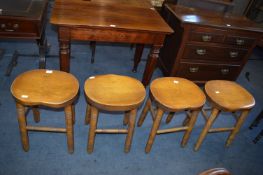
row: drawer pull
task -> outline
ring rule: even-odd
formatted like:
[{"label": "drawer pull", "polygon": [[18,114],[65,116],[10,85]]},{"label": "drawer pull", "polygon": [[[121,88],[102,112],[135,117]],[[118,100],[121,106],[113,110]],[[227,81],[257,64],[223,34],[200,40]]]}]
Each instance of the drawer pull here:
[{"label": "drawer pull", "polygon": [[227,75],[229,73],[229,69],[221,69],[222,76],[223,75]]},{"label": "drawer pull", "polygon": [[14,24],[13,27],[15,29],[19,28],[19,25],[18,24]]},{"label": "drawer pull", "polygon": [[6,32],[14,32],[16,30],[12,29],[5,29]]},{"label": "drawer pull", "polygon": [[198,55],[205,55],[206,54],[206,50],[204,49],[197,49],[196,52]]},{"label": "drawer pull", "polygon": [[236,44],[239,45],[244,45],[245,41],[246,40],[240,39],[236,39]]},{"label": "drawer pull", "polygon": [[200,67],[190,67],[189,70],[189,72],[194,73],[198,72],[199,68]]},{"label": "drawer pull", "polygon": [[207,42],[211,41],[212,37],[212,36],[207,35],[203,35],[202,37],[202,41]]},{"label": "drawer pull", "polygon": [[238,52],[236,51],[233,51],[229,52],[230,57],[232,58],[236,58],[238,56]]},{"label": "drawer pull", "polygon": [[4,29],[6,26],[6,24],[1,24],[1,28]]}]

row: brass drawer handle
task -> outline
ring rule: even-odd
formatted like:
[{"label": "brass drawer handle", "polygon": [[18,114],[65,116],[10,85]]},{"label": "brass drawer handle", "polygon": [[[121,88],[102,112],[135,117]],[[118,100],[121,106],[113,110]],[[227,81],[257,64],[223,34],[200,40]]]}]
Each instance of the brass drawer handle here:
[{"label": "brass drawer handle", "polygon": [[1,24],[1,28],[4,29],[6,26],[6,24]]},{"label": "brass drawer handle", "polygon": [[236,58],[237,57],[239,53],[236,51],[230,51],[229,54],[231,58]]},{"label": "brass drawer handle", "polygon": [[202,37],[202,41],[207,42],[211,41],[212,40],[212,36],[207,35],[203,35]]},{"label": "brass drawer handle", "polygon": [[1,29],[4,29],[5,32],[13,32],[17,29],[19,28],[19,24],[13,24],[13,28],[9,29],[11,28],[6,28],[6,24],[1,24]]},{"label": "brass drawer handle", "polygon": [[239,45],[244,45],[245,41],[246,40],[240,39],[236,39],[236,44]]},{"label": "brass drawer handle", "polygon": [[189,72],[194,73],[198,72],[199,68],[200,67],[190,67],[189,70]]},{"label": "brass drawer handle", "polygon": [[14,32],[16,30],[12,29],[5,29],[6,32]]},{"label": "brass drawer handle", "polygon": [[221,69],[222,76],[223,75],[227,75],[229,73],[229,69],[225,68],[227,69]]},{"label": "brass drawer handle", "polygon": [[13,29],[18,29],[19,28],[19,24],[14,24],[13,27]]},{"label": "brass drawer handle", "polygon": [[206,54],[206,50],[204,49],[197,49],[196,52],[198,55],[205,55]]}]

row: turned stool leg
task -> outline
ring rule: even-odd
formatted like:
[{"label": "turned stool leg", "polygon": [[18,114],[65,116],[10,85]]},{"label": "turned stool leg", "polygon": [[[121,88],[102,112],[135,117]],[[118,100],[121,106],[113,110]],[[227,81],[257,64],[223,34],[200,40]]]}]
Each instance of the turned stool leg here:
[{"label": "turned stool leg", "polygon": [[98,109],[92,106],[90,106],[91,108],[91,114],[90,125],[89,134],[88,143],[88,147],[87,149],[88,153],[92,153],[93,151],[94,146],[94,142],[95,138],[97,125],[98,115]]},{"label": "turned stool leg", "polygon": [[175,112],[170,112],[167,117],[166,120],[166,124],[170,123],[170,122],[174,116]]},{"label": "turned stool leg", "polygon": [[242,111],[242,112],[238,120],[237,121],[237,122],[234,128],[231,132],[226,142],[226,146],[229,146],[232,142],[235,136],[239,131],[243,123],[248,115],[248,114],[250,110],[246,110]]},{"label": "turned stool leg", "polygon": [[66,106],[64,110],[65,111],[66,127],[67,142],[68,146],[68,151],[69,153],[73,153],[74,149],[74,143],[73,130],[72,115],[72,106],[70,105],[68,106]]},{"label": "turned stool leg", "polygon": [[125,153],[128,153],[129,152],[131,147],[132,141],[134,130],[136,119],[137,109],[133,109],[135,110],[131,110],[129,113],[129,115],[128,132],[126,137],[125,146]]},{"label": "turned stool leg", "polygon": [[183,141],[182,139],[181,146],[184,147],[187,143],[188,141],[193,128],[197,119],[197,118],[199,111],[191,111],[191,116],[188,124],[188,128],[185,132],[184,136],[183,137]]},{"label": "turned stool leg", "polygon": [[158,108],[156,114],[155,120],[154,120],[152,128],[149,136],[145,150],[146,153],[149,153],[151,149],[153,143],[158,129],[159,129],[160,124],[164,111],[162,109]]},{"label": "turned stool leg", "polygon": [[149,97],[146,103],[140,116],[138,121],[137,126],[140,127],[143,123],[149,110],[150,110],[151,104],[151,100]]},{"label": "turned stool leg", "polygon": [[90,122],[91,114],[91,107],[88,103],[86,109],[85,123],[87,126]]},{"label": "turned stool leg", "polygon": [[129,119],[130,111],[125,111],[125,117],[124,115],[123,125],[127,125],[129,123]]},{"label": "turned stool leg", "polygon": [[207,134],[209,129],[210,129],[212,125],[219,113],[219,110],[215,108],[212,108],[211,114],[207,121],[206,122],[206,123],[198,139],[196,145],[195,143],[195,147],[194,150],[197,151],[200,147],[204,139]]},{"label": "turned stool leg", "polygon": [[38,109],[38,106],[34,106],[36,107],[32,107],[33,114],[34,118],[34,120],[37,124],[40,120],[40,113]]},{"label": "turned stool leg", "polygon": [[29,149],[29,144],[28,133],[26,127],[26,122],[25,111],[25,107],[22,105],[18,103],[16,103],[18,121],[19,125],[21,138],[22,144],[24,151],[26,151],[26,153]]},{"label": "turned stool leg", "polygon": [[72,111],[72,123],[75,124],[75,105],[73,103],[71,107],[72,109],[71,108]]}]

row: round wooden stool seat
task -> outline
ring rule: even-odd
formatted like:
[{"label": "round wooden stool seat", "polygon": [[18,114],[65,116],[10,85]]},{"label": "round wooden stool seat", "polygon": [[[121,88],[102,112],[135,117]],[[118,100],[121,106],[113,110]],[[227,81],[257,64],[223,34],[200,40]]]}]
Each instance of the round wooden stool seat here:
[{"label": "round wooden stool seat", "polygon": [[144,87],[141,82],[135,79],[130,77],[111,74],[107,75],[102,75],[91,77],[86,80],[84,88],[87,99],[89,103],[98,108],[103,109],[109,111],[124,111],[136,108],[142,103],[145,97],[146,92]]},{"label": "round wooden stool seat", "polygon": [[194,83],[186,79],[177,77],[163,77],[165,78],[160,78],[155,80],[151,83],[150,88],[151,94],[156,102],[160,105],[166,108],[170,111],[176,110],[193,109],[199,108],[203,106],[205,102],[206,99],[204,94],[200,88]]},{"label": "round wooden stool seat", "polygon": [[205,91],[207,95],[211,102],[215,104],[220,108],[231,111],[234,111],[242,109],[248,109],[252,108],[255,104],[255,101],[253,96],[245,89],[236,83],[231,81],[221,80],[211,80],[213,81],[208,81],[205,85]]},{"label": "round wooden stool seat", "polygon": [[34,70],[23,73],[16,78],[12,84],[11,88],[11,92],[13,96],[14,96],[16,100],[24,105],[31,105],[29,106],[38,105],[42,105],[51,107],[55,108],[64,106],[71,103],[75,98],[78,94],[79,86],[78,80],[72,75],[68,73],[54,70],[48,70],[40,69],[38,70]]},{"label": "round wooden stool seat", "polygon": [[[37,131],[60,132],[64,132],[67,136],[68,152],[73,154],[74,148],[73,125],[75,121],[75,113],[73,101],[77,98],[79,88],[79,84],[77,79],[72,75],[68,73],[59,71],[39,69],[35,70],[28,71],[19,75],[13,82],[10,89],[12,94],[16,101],[17,114],[21,137],[22,145],[24,150],[27,151],[29,150],[29,144],[28,131]],[[28,125],[26,121],[26,106],[32,109],[35,122],[40,122],[40,113],[38,107],[41,105],[53,108],[59,108],[63,107],[65,114],[65,119],[66,127],[64,128],[53,127],[43,126],[38,126]]]}]

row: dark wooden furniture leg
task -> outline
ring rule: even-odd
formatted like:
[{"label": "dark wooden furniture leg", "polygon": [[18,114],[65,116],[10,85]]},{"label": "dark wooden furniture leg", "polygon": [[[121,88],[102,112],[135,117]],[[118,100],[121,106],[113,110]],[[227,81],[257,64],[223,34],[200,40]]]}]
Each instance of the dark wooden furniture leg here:
[{"label": "dark wooden furniture leg", "polygon": [[136,44],[136,48],[134,58],[134,63],[132,71],[135,72],[137,72],[137,68],[139,63],[140,63],[142,55],[144,48],[144,44]]},{"label": "dark wooden furniture leg", "polygon": [[59,37],[59,42],[60,52],[59,50],[60,58],[60,69],[61,71],[70,72],[70,53],[71,55],[70,46],[70,29],[66,28],[60,27],[58,31]]},{"label": "dark wooden furniture leg", "polygon": [[17,60],[19,56],[19,54],[17,50],[15,50],[12,56],[12,58],[8,66],[5,74],[6,76],[10,76],[11,73],[14,66],[15,67],[17,64]]},{"label": "dark wooden furniture leg", "polygon": [[157,61],[159,57],[160,47],[161,49],[162,45],[153,45],[150,51],[150,53],[148,57],[146,65],[143,76],[142,82],[144,86],[147,86],[148,85],[150,81],[155,68],[157,63]]}]

